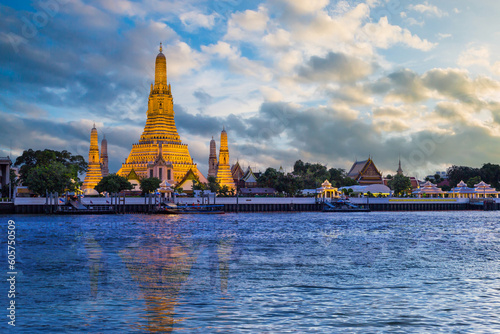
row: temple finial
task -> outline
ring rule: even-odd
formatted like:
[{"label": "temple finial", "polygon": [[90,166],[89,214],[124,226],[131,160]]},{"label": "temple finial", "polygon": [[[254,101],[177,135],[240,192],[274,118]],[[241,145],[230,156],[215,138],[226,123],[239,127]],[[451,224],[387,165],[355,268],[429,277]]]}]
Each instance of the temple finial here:
[{"label": "temple finial", "polygon": [[162,42],[160,42],[159,52],[161,53],[162,51]]}]

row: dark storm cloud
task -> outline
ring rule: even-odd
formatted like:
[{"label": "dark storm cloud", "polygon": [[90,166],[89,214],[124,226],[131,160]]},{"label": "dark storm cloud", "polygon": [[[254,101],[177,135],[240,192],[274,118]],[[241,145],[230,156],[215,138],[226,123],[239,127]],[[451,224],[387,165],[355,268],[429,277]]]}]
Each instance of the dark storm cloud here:
[{"label": "dark storm cloud", "polygon": [[[294,161],[308,157],[315,161],[326,163],[331,167],[349,167],[334,165],[340,161],[352,161],[356,158],[364,160],[370,153],[380,168],[389,172],[396,169],[399,153],[406,164],[405,169],[409,172],[427,167],[431,164],[475,164],[479,161],[486,161],[491,152],[490,148],[498,145],[499,140],[491,137],[487,130],[463,124],[456,124],[451,132],[419,131],[409,135],[394,135],[388,138],[376,130],[375,125],[368,121],[355,118],[346,118],[343,113],[330,108],[299,108],[283,103],[263,103],[256,116],[244,119],[234,116],[243,127],[237,131],[233,131],[228,127],[229,137],[238,138],[241,142],[233,145],[239,157],[249,161],[254,161],[276,165],[280,160],[283,165],[291,166]],[[205,124],[209,120],[185,113],[183,122]],[[277,138],[289,140],[286,146],[274,145]],[[226,119],[220,118],[212,122],[226,122],[231,125]]]},{"label": "dark storm cloud", "polygon": [[209,137],[213,136],[217,136],[222,130],[223,125],[228,131],[234,131],[235,133],[245,135],[246,128],[241,118],[232,114],[225,117],[214,117],[200,112],[196,114],[191,114],[185,111],[183,107],[179,105],[174,105],[176,125],[180,129],[186,130],[186,132]]},{"label": "dark storm cloud", "polygon": [[[0,116],[2,120],[2,131],[0,131],[0,142],[3,145],[0,149],[0,155],[8,155],[11,148],[15,155],[20,154],[26,149],[42,150],[47,148],[57,150],[66,150],[74,154],[82,155],[87,159],[89,150],[90,132],[93,124],[89,121],[76,121],[63,123],[46,119],[32,119],[17,115],[8,114],[0,112]],[[104,133],[108,141],[108,148],[110,163],[110,170],[117,171],[121,163],[130,150],[132,144],[138,140],[142,130],[139,128],[105,127],[101,127],[97,124],[99,138],[99,142],[103,137]]]},{"label": "dark storm cloud", "polygon": [[299,68],[298,72],[299,76],[308,80],[317,81],[329,81],[352,82],[363,78],[373,73],[374,65],[357,58],[340,53],[329,52],[324,58],[317,56],[312,56],[306,65]]},{"label": "dark storm cloud", "polygon": [[[132,32],[126,21],[121,21],[93,7],[80,3],[67,3],[61,6],[53,16],[49,16],[41,8],[33,8],[32,12],[18,11],[2,6],[0,10],[5,20],[0,20],[0,69],[5,79],[0,81],[0,90],[13,96],[18,96],[25,100],[47,105],[85,108],[100,115],[119,116],[124,112],[115,108],[108,108],[123,94],[130,96],[133,91],[144,100],[149,91],[149,85],[154,72],[152,60],[145,66],[143,47],[130,48],[128,41],[137,39],[136,34],[141,31],[149,38],[141,38],[141,44],[155,51],[157,40],[151,42],[151,38],[176,34],[166,28],[155,36],[143,32],[152,28],[145,24],[135,24],[136,31]],[[36,26],[36,14],[45,14],[48,20],[42,25]],[[117,28],[124,33],[116,34]]]}]

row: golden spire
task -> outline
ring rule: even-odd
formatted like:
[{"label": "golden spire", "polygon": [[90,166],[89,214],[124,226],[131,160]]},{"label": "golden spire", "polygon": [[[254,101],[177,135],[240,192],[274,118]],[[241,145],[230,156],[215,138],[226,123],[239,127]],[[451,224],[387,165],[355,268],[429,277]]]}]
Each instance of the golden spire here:
[{"label": "golden spire", "polygon": [[165,88],[166,90],[167,82],[167,75],[166,60],[165,56],[162,52],[162,44],[160,43],[159,53],[156,58],[155,67],[155,83],[154,88],[159,90],[161,84],[162,85],[164,90]]}]

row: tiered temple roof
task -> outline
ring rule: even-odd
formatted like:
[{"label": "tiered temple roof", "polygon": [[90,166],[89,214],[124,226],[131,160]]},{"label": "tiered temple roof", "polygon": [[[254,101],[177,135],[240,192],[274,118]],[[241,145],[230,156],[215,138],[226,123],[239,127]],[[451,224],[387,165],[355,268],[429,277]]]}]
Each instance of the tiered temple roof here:
[{"label": "tiered temple roof", "polygon": [[224,185],[231,189],[236,189],[229,162],[229,155],[228,144],[227,133],[224,128],[221,133],[221,137],[220,146],[218,166],[217,173],[217,180],[222,188]]},{"label": "tiered temple roof", "polygon": [[429,181],[427,181],[418,189],[413,192],[413,194],[415,194],[419,196],[419,197],[425,194],[426,195],[430,195],[431,197],[436,196],[442,196],[444,197],[445,192],[434,184]]},{"label": "tiered temple roof", "polygon": [[148,165],[156,160],[158,155],[159,147],[162,143],[162,157],[167,163],[171,163],[173,167],[173,177],[175,182],[181,181],[188,172],[192,169],[196,170],[197,175],[199,172],[190,155],[187,145],[182,143],[176,127],[174,118],[173,101],[170,84],[167,84],[167,78],[166,59],[160,44],[160,51],[156,58],[155,69],[155,82],[151,86],[148,105],[146,125],[138,143],[133,144],[131,152],[122,167],[118,172],[119,176],[127,176],[133,168],[139,177],[148,177],[147,173]]},{"label": "tiered temple roof", "polygon": [[383,178],[381,173],[379,172],[371,158],[363,161],[356,161],[351,168],[347,175],[347,176],[356,181],[361,185],[384,184]]},{"label": "tiered temple roof", "polygon": [[83,184],[81,188],[85,194],[97,194],[97,191],[94,190],[94,187],[99,183],[102,178],[101,166],[99,154],[98,139],[98,135],[95,123],[91,131],[90,141],[89,158],[87,172]]}]

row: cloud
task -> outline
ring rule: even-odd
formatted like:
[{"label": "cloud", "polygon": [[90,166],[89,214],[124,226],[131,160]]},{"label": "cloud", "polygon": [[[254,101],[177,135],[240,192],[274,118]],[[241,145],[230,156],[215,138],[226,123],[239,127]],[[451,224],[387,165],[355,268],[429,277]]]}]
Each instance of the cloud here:
[{"label": "cloud", "polygon": [[315,0],[305,1],[285,0],[277,0],[284,4],[295,13],[303,15],[304,14],[308,14],[316,12],[322,9],[328,5],[329,0]]},{"label": "cloud", "polygon": [[479,46],[470,46],[460,54],[457,63],[460,66],[465,67],[469,67],[474,65],[483,66],[488,68],[490,65],[490,52],[489,48],[483,45]]},{"label": "cloud", "polygon": [[[148,0],[144,2],[121,0],[112,5],[103,0],[84,2],[79,0],[67,4],[29,39],[23,35],[23,18],[31,19],[37,8],[22,10],[1,6],[0,41],[1,98],[0,148],[4,153],[10,137],[22,135],[14,146],[15,153],[30,147],[65,149],[88,154],[89,123],[96,119],[108,138],[113,169],[117,170],[143,129],[150,85],[154,77],[154,60],[161,40],[167,57],[168,77],[174,93],[177,126],[184,141],[189,144],[197,163],[205,164],[209,139],[225,125],[230,135],[231,156],[262,167],[291,165],[297,159],[322,162],[347,169],[354,159],[373,154],[380,168],[390,170],[397,168],[396,148],[405,154],[409,162],[411,152],[424,153],[424,158],[403,169],[417,171],[456,162],[461,164],[495,159],[496,153],[480,145],[497,145],[500,131],[499,82],[488,76],[500,73],[500,62],[495,62],[491,45],[467,44],[463,52],[456,52],[449,37],[468,38],[447,24],[446,29],[423,27],[422,16],[446,17],[446,12],[426,2],[395,11],[387,1],[348,2],[269,0],[251,6],[245,3],[222,4],[190,0]],[[383,4],[389,15],[375,15],[376,6]],[[430,142],[438,145],[430,154],[423,147]],[[449,63],[450,56],[444,51],[458,55],[457,64]],[[405,26],[398,25],[400,10]]]},{"label": "cloud", "polygon": [[193,94],[198,100],[201,103],[199,104],[206,105],[211,104],[213,97],[209,94],[204,91],[204,89],[200,88],[199,87]]},{"label": "cloud", "polygon": [[212,29],[215,23],[215,20],[218,15],[215,13],[208,15],[206,15],[196,11],[191,11],[181,14],[179,17],[181,21],[186,27],[188,30],[193,31],[199,28]]},{"label": "cloud", "polygon": [[446,33],[438,33],[437,35],[440,39],[444,39],[452,37],[452,34]]},{"label": "cloud", "polygon": [[201,67],[207,60],[202,53],[196,52],[198,51],[192,49],[187,43],[180,41],[174,44],[170,44],[165,47],[165,53],[167,56],[167,63],[168,75],[175,77],[179,77],[188,73],[191,71],[200,69]]},{"label": "cloud", "polygon": [[346,82],[352,82],[363,78],[373,73],[375,65],[368,63],[357,58],[351,57],[341,53],[337,53],[329,52],[324,58],[316,56],[311,57],[305,66],[301,67],[298,71],[299,76],[312,81],[316,81],[327,82],[331,81]]},{"label": "cloud", "polygon": [[408,6],[409,9],[415,11],[422,13],[439,17],[447,16],[449,14],[447,12],[440,10],[437,6],[431,5],[426,1],[425,2],[421,4],[411,5]]},{"label": "cloud", "polygon": [[227,25],[227,32],[224,38],[225,40],[250,41],[254,38],[256,33],[260,34],[265,31],[269,19],[266,7],[260,6],[257,11],[249,10],[232,14]]},{"label": "cloud", "polygon": [[423,38],[423,40],[409,31],[398,26],[389,24],[387,17],[381,17],[378,23],[369,23],[364,26],[362,30],[368,40],[372,42],[377,47],[385,49],[397,43],[403,43],[410,47],[424,51],[428,51],[437,45],[436,43],[432,43]]}]

